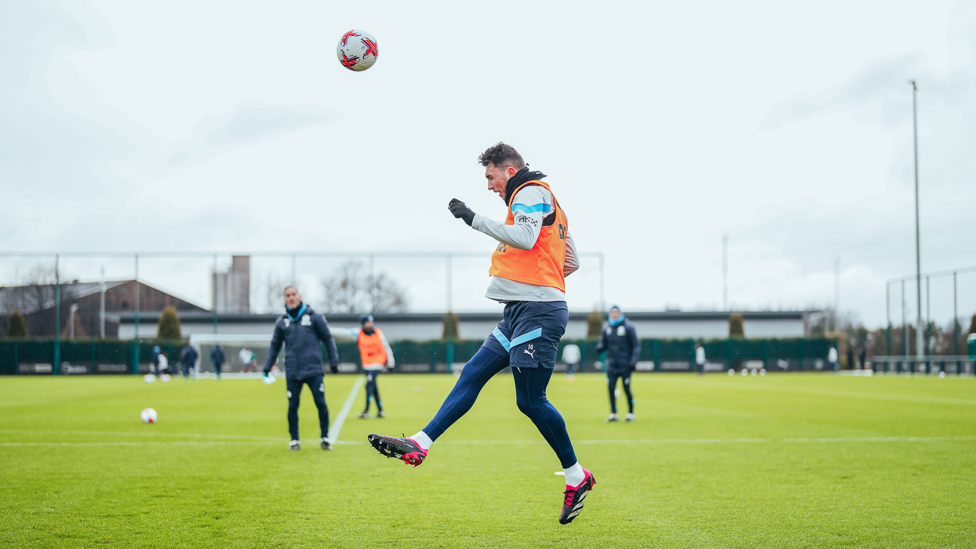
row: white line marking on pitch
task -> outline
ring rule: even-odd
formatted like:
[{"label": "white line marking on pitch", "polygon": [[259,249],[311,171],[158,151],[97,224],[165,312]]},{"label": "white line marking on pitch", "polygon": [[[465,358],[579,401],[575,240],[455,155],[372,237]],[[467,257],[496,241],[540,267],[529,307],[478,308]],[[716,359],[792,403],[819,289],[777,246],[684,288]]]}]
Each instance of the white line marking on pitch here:
[{"label": "white line marking on pitch", "polygon": [[[824,443],[863,442],[965,442],[976,441],[976,437],[844,437],[842,438],[787,438],[775,439],[771,438],[741,439],[629,439],[607,440],[583,440],[573,441],[577,444],[714,444],[731,443],[736,444],[751,443]],[[0,442],[0,447],[52,446],[58,447],[75,446],[205,446],[280,443],[283,439],[268,440],[210,441],[125,442],[121,441],[109,442]],[[499,440],[497,441],[442,441],[441,444],[543,444],[545,440]],[[356,445],[365,443],[353,441],[333,441],[333,444]],[[314,441],[319,439],[305,439],[309,441]]]},{"label": "white line marking on pitch", "polygon": [[330,426],[329,430],[330,436],[331,443],[337,443],[340,432],[349,413],[363,381],[362,377],[358,377],[351,390],[345,402],[343,407]]},{"label": "white line marking on pitch", "polygon": [[[273,441],[256,441],[178,441],[156,442],[125,442],[121,441],[103,442],[6,442],[0,443],[0,447],[32,447],[36,446],[49,447],[94,446],[117,446],[121,447],[130,446],[218,446],[252,444],[269,444]],[[337,442],[337,444],[361,444],[357,442]],[[287,439],[283,438],[272,442],[278,444]],[[318,439],[308,439],[317,441]]]},{"label": "white line marking on pitch", "polygon": [[102,431],[65,431],[43,430],[0,430],[0,434],[47,434],[70,435],[99,435],[122,436],[140,436],[155,437],[153,436],[170,437],[207,438],[242,440],[253,441],[274,441],[279,442],[287,439],[283,437],[211,434],[155,432],[124,432]]},{"label": "white line marking on pitch", "polygon": [[[932,442],[955,441],[976,441],[976,436],[972,437],[849,437],[827,438],[772,438],[710,439],[642,439],[574,440],[573,444],[710,444],[733,443],[795,443],[814,442],[818,443],[841,442]],[[545,443],[545,440],[510,440],[484,441],[477,440],[473,441],[441,441],[440,444],[532,444]]]},{"label": "white line marking on pitch", "polygon": [[705,384],[715,387],[726,387],[740,389],[792,393],[811,394],[829,396],[837,396],[870,399],[905,401],[976,406],[976,400],[954,399],[905,395],[897,395],[866,393],[858,393],[820,389],[751,385],[735,385],[709,382]]}]

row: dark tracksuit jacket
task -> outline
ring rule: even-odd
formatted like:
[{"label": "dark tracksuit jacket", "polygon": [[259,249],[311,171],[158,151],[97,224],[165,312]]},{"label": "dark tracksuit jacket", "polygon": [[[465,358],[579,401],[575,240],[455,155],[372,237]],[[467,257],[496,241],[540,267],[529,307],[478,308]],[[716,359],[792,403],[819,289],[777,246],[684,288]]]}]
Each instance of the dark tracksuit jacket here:
[{"label": "dark tracksuit jacket", "polygon": [[218,347],[214,347],[211,352],[210,357],[211,361],[215,366],[219,368],[225,361],[225,356],[222,348]]},{"label": "dark tracksuit jacket", "polygon": [[597,352],[607,352],[607,372],[623,373],[628,371],[638,363],[640,352],[640,341],[632,324],[625,318],[622,323],[614,327],[607,324],[601,332],[600,340],[597,347]]},{"label": "dark tracksuit jacket", "polygon": [[323,374],[323,364],[320,349],[318,344],[320,340],[324,343],[329,356],[330,366],[338,366],[339,360],[336,345],[324,316],[316,313],[306,305],[294,322],[285,315],[280,316],[276,322],[275,327],[266,362],[263,369],[265,373],[269,373],[280,352],[282,344],[286,344],[285,366],[287,379],[306,379]]},{"label": "dark tracksuit jacket", "polygon": [[186,346],[183,350],[181,354],[180,362],[182,366],[184,372],[189,370],[191,368],[195,367],[195,363],[198,357],[198,354],[195,348],[191,346]]}]

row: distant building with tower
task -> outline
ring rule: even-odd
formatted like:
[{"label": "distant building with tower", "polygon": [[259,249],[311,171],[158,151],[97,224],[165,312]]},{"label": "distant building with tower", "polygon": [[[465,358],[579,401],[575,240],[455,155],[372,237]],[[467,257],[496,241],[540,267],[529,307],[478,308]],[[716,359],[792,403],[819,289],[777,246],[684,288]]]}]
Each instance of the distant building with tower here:
[{"label": "distant building with tower", "polygon": [[244,255],[232,256],[232,261],[228,270],[222,273],[214,272],[212,276],[212,308],[219,314],[247,314],[250,310],[250,256]]}]

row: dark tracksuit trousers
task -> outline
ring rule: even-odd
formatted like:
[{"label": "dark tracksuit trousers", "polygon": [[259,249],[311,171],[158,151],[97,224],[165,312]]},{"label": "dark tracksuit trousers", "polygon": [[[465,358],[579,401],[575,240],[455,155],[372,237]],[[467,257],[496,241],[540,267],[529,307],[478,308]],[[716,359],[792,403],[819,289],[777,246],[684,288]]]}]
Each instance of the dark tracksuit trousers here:
[{"label": "dark tracksuit trousers", "polygon": [[366,405],[363,413],[368,413],[371,401],[375,401],[379,413],[383,411],[383,406],[379,396],[377,380],[378,376],[381,372],[380,370],[365,370],[366,380]]},{"label": "dark tracksuit trousers", "polygon": [[287,418],[288,416],[289,432],[292,440],[299,440],[298,413],[303,385],[307,385],[312,393],[315,404],[318,410],[321,438],[328,438],[329,413],[326,404],[324,385],[324,374],[318,375],[302,379],[287,378],[287,394],[289,401]]},{"label": "dark tracksuit trousers", "polygon": [[631,372],[629,368],[621,369],[611,369],[612,365],[608,365],[607,371],[609,395],[611,407],[611,412],[617,414],[616,395],[616,387],[618,379],[622,380],[623,387],[627,400],[629,413],[633,413],[634,409],[634,401],[630,386],[631,378]]},{"label": "dark tracksuit trousers", "polygon": [[506,305],[503,320],[471,360],[466,363],[455,386],[424,431],[434,441],[472,407],[483,387],[495,375],[511,365],[516,391],[516,403],[520,411],[532,421],[556,454],[564,469],[573,466],[577,460],[563,417],[546,398],[546,389],[553,371],[558,343],[568,321],[568,311],[565,302],[514,302]]}]

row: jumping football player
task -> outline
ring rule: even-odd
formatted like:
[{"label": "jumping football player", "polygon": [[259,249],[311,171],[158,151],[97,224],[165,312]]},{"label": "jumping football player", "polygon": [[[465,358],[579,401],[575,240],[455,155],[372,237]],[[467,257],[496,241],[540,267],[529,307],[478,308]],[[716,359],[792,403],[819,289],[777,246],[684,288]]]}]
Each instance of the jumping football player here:
[{"label": "jumping football player", "polygon": [[286,345],[285,367],[287,384],[289,433],[291,437],[289,449],[293,451],[300,450],[298,423],[298,411],[303,385],[309,385],[318,411],[321,435],[320,447],[324,450],[332,450],[328,435],[329,414],[325,399],[323,365],[318,342],[322,340],[329,355],[332,374],[338,373],[338,355],[336,346],[324,316],[316,313],[304,303],[296,287],[289,286],[284,290],[285,312],[276,322],[263,373],[264,379],[268,381],[268,375],[276,361],[282,345]]},{"label": "jumping football player", "polygon": [[518,408],[532,420],[558,457],[565,472],[566,486],[559,522],[566,525],[582,512],[584,500],[595,483],[593,475],[579,465],[563,417],[546,398],[546,389],[556,362],[557,347],[568,321],[564,277],[578,269],[577,257],[564,212],[539,171],[529,171],[520,154],[511,146],[500,143],[485,151],[478,160],[484,166],[489,190],[498,194],[506,204],[507,216],[504,224],[476,214],[458,199],[450,200],[451,213],[473,228],[500,242],[492,256],[491,278],[486,297],[505,304],[502,320],[472,359],[465,365],[455,386],[435,416],[425,428],[411,437],[392,437],[370,434],[367,440],[383,455],[399,459],[415,467],[423,463],[433,442],[468,411],[489,379],[508,366],[512,367]]},{"label": "jumping football player", "polygon": [[625,420],[630,422],[635,420],[634,409],[634,401],[631,389],[631,374],[635,370],[640,354],[640,342],[634,327],[625,317],[617,306],[613,306],[610,310],[608,321],[603,330],[596,349],[598,353],[607,352],[606,369],[611,409],[611,414],[604,421],[609,422],[618,421],[616,401],[616,391],[617,379],[621,380],[627,398],[628,410]]}]

